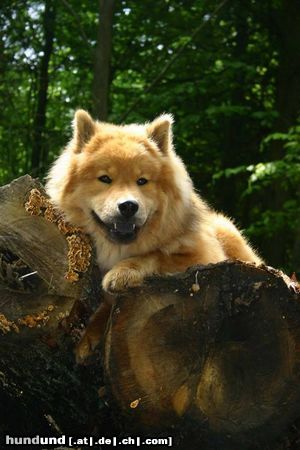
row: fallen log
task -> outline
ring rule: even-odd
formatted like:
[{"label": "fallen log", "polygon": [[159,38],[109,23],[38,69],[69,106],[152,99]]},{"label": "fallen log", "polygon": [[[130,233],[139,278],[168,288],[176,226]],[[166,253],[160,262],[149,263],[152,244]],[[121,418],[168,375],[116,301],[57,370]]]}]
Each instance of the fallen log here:
[{"label": "fallen log", "polygon": [[[40,183],[29,176],[25,176],[0,189],[0,393],[0,435],[28,435],[39,432],[43,434],[56,433],[58,429],[70,434],[74,429],[86,432],[94,427],[98,416],[104,406],[98,397],[96,384],[101,385],[101,376],[100,363],[95,363],[92,371],[75,364],[74,347],[86,322],[101,300],[100,277],[97,267],[90,265],[80,276],[73,269],[74,255],[70,255],[71,251],[77,252],[78,267],[82,269],[80,260],[84,254],[80,250],[80,236],[76,230],[64,230],[62,223],[57,224],[52,210],[42,203],[44,190]],[[25,207],[32,193],[35,197],[33,202]],[[68,280],[76,279],[78,275],[78,281],[72,283]],[[90,421],[94,415],[95,422]]]},{"label": "fallen log", "polygon": [[217,448],[246,448],[256,442],[267,442],[284,432],[294,419],[300,416],[300,307],[298,287],[280,273],[270,268],[235,262],[226,262],[214,265],[193,267],[186,273],[149,282],[143,288],[124,295],[114,307],[105,344],[105,367],[113,397],[131,422],[149,433],[155,429],[162,431],[166,426],[189,430],[188,436],[191,441],[191,428],[194,433],[194,442],[204,448],[213,438],[219,442]]},{"label": "fallen log", "polygon": [[274,269],[236,262],[225,262],[214,265],[194,267],[185,273],[167,277],[152,277],[140,288],[130,290],[117,298],[109,319],[105,337],[86,365],[77,365],[74,350],[90,316],[103,302],[99,270],[94,264],[86,239],[78,229],[69,228],[53,212],[45,199],[43,187],[27,175],[0,189],[0,399],[2,407],[0,413],[0,435],[51,435],[70,434],[110,436],[140,435],[153,437],[167,435],[173,437],[173,445],[183,449],[204,448],[217,449],[252,448],[277,449],[292,448],[299,438],[297,424],[300,414],[300,297],[298,284]]}]

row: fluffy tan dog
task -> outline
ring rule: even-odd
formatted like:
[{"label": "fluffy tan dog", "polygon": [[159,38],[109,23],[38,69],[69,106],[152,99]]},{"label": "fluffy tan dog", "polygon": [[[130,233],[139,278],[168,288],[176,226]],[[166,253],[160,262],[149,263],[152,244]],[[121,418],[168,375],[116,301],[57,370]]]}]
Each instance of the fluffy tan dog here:
[{"label": "fluffy tan dog", "polygon": [[257,263],[262,261],[229,218],[210,209],[200,196],[195,193],[192,182],[182,161],[175,153],[172,142],[172,115],[162,115],[150,123],[143,125],[129,125],[119,126],[93,121],[87,112],[80,110],[75,113],[73,138],[52,167],[48,176],[47,191],[55,204],[63,211],[70,222],[81,227],[92,236],[96,247],[98,263],[104,274],[103,287],[106,291],[115,292],[122,291],[128,287],[140,285],[145,277],[154,274],[163,274],[183,271],[192,265],[214,263],[230,258]]}]

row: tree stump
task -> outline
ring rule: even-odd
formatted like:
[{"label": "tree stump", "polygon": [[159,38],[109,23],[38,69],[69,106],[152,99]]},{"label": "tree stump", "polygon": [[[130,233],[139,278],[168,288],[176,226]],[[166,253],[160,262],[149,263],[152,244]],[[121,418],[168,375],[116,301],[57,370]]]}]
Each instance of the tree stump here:
[{"label": "tree stump", "polygon": [[[106,436],[117,435],[172,436],[174,447],[185,449],[268,449],[296,448],[300,433],[295,425],[300,416],[300,297],[298,284],[274,269],[227,261],[218,264],[190,268],[186,273],[165,277],[152,277],[140,288],[132,289],[117,297],[111,313],[103,342],[86,365],[77,365],[73,351],[90,316],[104,300],[100,273],[89,253],[88,242],[79,230],[65,225],[45,200],[43,188],[37,181],[25,176],[0,189],[0,399],[2,407],[0,413],[0,434],[13,436],[74,434]],[[33,191],[37,197],[37,210],[28,205],[28,199]],[[39,204],[39,192],[43,198]]]}]

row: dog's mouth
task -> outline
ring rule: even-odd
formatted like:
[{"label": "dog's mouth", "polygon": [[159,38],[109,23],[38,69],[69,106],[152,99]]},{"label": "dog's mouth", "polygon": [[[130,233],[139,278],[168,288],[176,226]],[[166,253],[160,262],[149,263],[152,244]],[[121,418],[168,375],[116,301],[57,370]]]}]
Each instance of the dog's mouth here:
[{"label": "dog's mouth", "polygon": [[92,215],[96,223],[103,229],[107,232],[107,236],[111,241],[123,244],[127,244],[134,241],[136,239],[139,229],[134,223],[120,220],[116,220],[116,222],[108,223],[103,222],[98,215],[93,209],[92,211]]}]

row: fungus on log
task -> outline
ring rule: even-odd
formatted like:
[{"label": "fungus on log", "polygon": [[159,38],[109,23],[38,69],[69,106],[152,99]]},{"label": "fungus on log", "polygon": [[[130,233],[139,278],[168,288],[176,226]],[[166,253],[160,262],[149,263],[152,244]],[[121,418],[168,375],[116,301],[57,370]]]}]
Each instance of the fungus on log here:
[{"label": "fungus on log", "polygon": [[[300,301],[299,286],[281,273],[267,267],[257,267],[239,262],[228,262],[191,268],[185,273],[167,277],[152,277],[141,288],[131,289],[116,298],[101,347],[95,351],[87,365],[76,365],[74,348],[90,316],[103,301],[99,269],[93,264],[89,242],[82,232],[64,223],[50,205],[39,182],[25,176],[0,189],[0,402],[0,434],[21,435],[44,434],[74,434],[106,436],[127,434],[158,436],[166,434],[174,438],[173,444],[179,448],[244,449],[250,447],[272,449],[296,448],[299,437],[295,424],[300,417]],[[103,380],[104,371],[107,398],[103,398]]]}]

